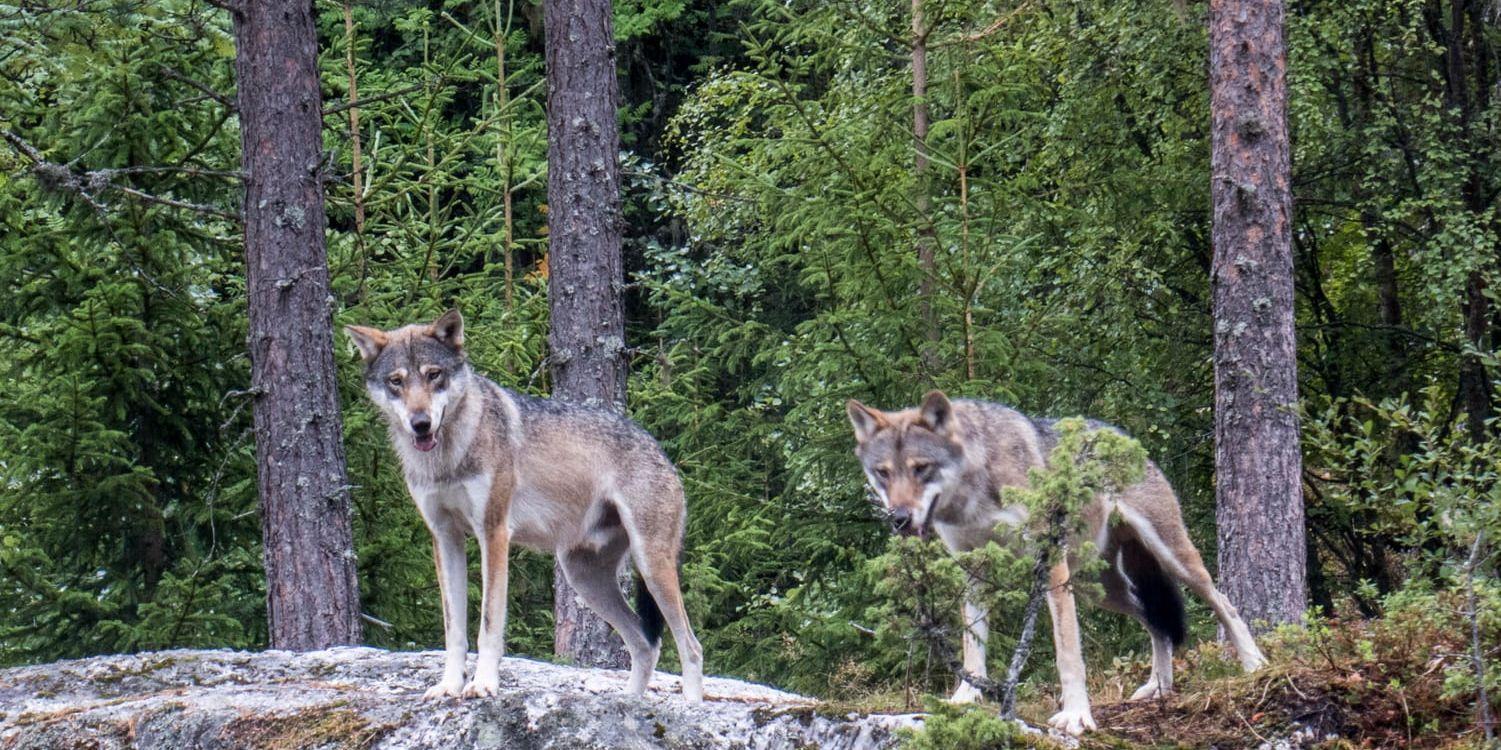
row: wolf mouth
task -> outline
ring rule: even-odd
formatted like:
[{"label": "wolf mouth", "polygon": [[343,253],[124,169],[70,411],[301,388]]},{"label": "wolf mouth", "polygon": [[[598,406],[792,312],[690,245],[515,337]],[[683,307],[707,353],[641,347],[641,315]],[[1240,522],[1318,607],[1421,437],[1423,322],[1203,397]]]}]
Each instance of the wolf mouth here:
[{"label": "wolf mouth", "polygon": [[431,451],[437,444],[437,439],[435,434],[431,433],[414,436],[413,442],[415,447],[420,451],[425,452]]}]

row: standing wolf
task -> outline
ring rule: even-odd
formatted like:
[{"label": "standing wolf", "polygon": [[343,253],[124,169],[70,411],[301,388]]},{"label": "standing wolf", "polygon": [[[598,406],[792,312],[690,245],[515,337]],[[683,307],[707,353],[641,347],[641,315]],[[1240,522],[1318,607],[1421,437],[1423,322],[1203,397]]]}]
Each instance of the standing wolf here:
[{"label": "standing wolf", "polygon": [[[504,642],[509,544],[555,553],[576,593],[620,634],[631,656],[630,693],[644,694],[657,661],[664,618],[681,653],[684,696],[693,703],[703,700],[701,648],[690,628],[680,593],[677,567],[685,520],[684,495],[675,469],[654,439],[625,417],[606,411],[530,397],[503,388],[473,371],[463,350],[463,320],[455,309],[429,325],[412,325],[389,331],[351,325],[346,329],[364,358],[366,391],[384,415],[411,494],[434,539],[434,554],[443,607],[446,659],[443,676],[425,697],[495,695]],[[476,670],[471,681],[463,683],[467,650],[467,595],[466,534],[479,539],[483,587]],[[629,551],[640,575],[637,596],[639,623],[618,588],[615,575]]]},{"label": "standing wolf", "polygon": [[[898,533],[922,535],[934,530],[952,553],[972,551],[1026,523],[1026,508],[1001,504],[1003,487],[1028,485],[1028,469],[1042,466],[1057,439],[1051,420],[1036,420],[999,404],[968,400],[952,401],[938,391],[929,393],[920,407],[887,413],[850,400],[846,407],[857,441],[856,454]],[[1103,573],[1104,607],[1138,618],[1150,633],[1153,651],[1151,676],[1131,699],[1153,698],[1172,691],[1172,651],[1186,635],[1185,612],[1176,583],[1185,585],[1211,607],[1231,640],[1246,671],[1258,669],[1265,661],[1248,629],[1226,597],[1217,590],[1185,528],[1174,493],[1157,465],[1148,462],[1143,480],[1119,493],[1100,496],[1083,510],[1083,533],[1095,544],[1107,566]],[[1061,685],[1062,709],[1048,723],[1074,735],[1095,727],[1086,690],[1084,664],[1067,559],[1052,567],[1047,595]],[[963,667],[969,674],[986,677],[987,612],[970,598],[964,606]],[[971,702],[980,695],[971,684],[961,683],[951,701]]]}]

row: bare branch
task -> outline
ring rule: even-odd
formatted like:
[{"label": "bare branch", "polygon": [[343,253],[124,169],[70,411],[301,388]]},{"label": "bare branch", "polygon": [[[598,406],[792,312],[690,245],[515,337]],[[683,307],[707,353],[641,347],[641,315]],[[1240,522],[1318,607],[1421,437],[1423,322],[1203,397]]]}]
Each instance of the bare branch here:
[{"label": "bare branch", "polygon": [[172,172],[230,177],[240,177],[240,173],[224,172],[186,167],[132,167],[76,172],[61,164],[47,160],[41,151],[10,130],[0,130],[0,136],[18,153],[31,162],[29,171],[45,189],[76,194],[100,216],[107,214],[108,206],[97,196],[108,191],[117,191],[140,201],[182,209],[235,221],[241,220],[236,213],[210,205],[194,203],[152,194],[114,182],[116,177],[123,174],[151,172]]},{"label": "bare branch", "polygon": [[[324,108],[321,114],[326,117],[356,107],[363,107],[373,103],[401,96],[421,89],[427,86],[427,83],[418,83],[392,91],[376,95],[338,103]],[[438,79],[436,86],[442,86],[445,79]]]},{"label": "bare branch", "polygon": [[168,66],[159,64],[158,68],[165,77],[185,84],[201,92],[207,97],[232,111],[237,109],[235,101],[226,95],[201,82],[187,76]]},{"label": "bare branch", "polygon": [[206,204],[198,204],[150,194],[128,187],[120,185],[109,185],[110,189],[116,190],[144,202],[189,210],[199,213],[217,216],[232,221],[238,222],[241,218],[238,214]]}]

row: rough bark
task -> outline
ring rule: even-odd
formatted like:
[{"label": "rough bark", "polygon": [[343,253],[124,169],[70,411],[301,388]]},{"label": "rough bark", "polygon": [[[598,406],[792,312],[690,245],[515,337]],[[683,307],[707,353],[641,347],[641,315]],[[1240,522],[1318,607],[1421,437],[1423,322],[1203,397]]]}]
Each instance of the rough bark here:
[{"label": "rough bark", "polygon": [[929,127],[927,52],[927,29],[924,6],[925,0],[912,0],[911,15],[912,37],[912,58],[911,62],[913,109],[913,133],[915,145],[914,174],[915,193],[912,200],[917,214],[916,251],[920,276],[918,298],[924,338],[921,356],[925,379],[931,384],[941,367],[938,354],[940,335],[934,307],[937,239],[933,221],[929,179],[930,161],[927,142]]},{"label": "rough bark", "polygon": [[[1438,6],[1430,7],[1429,19],[1436,31],[1435,40],[1445,45],[1444,59],[1446,106],[1458,116],[1459,136],[1466,147],[1474,141],[1473,124],[1477,103],[1483,112],[1488,102],[1490,83],[1486,47],[1480,40],[1467,35],[1467,22],[1471,20],[1472,0],[1451,0],[1448,4],[1449,23],[1446,30],[1438,19],[1442,9]],[[1480,356],[1466,354],[1460,364],[1458,396],[1466,416],[1466,431],[1472,440],[1479,442],[1487,438],[1486,420],[1492,415],[1493,399],[1491,376]],[[1468,275],[1462,309],[1466,342],[1479,353],[1490,349],[1492,312],[1487,293],[1485,276],[1478,268]],[[1481,215],[1488,209],[1481,168],[1487,160],[1487,154],[1475,153],[1470,160],[1462,192],[1466,206],[1473,215]],[[1476,43],[1467,55],[1466,38]],[[1472,99],[1470,76],[1475,75],[1475,91]]]},{"label": "rough bark", "polygon": [[[618,94],[610,1],[606,0],[546,0],[545,7],[548,145],[550,360],[554,399],[624,411],[627,366],[624,343],[623,290],[619,141],[616,105]],[[621,641],[604,621],[579,603],[559,568],[555,569],[555,652],[582,665],[623,667],[629,662]]]},{"label": "rough bark", "polygon": [[245,197],[244,218],[253,411],[264,544],[270,643],[275,648],[302,650],[359,642],[361,635],[349,499],[333,351],[321,162],[321,104],[313,7],[304,0],[268,0],[241,4],[234,16]]},{"label": "rough bark", "polygon": [[1250,623],[1297,621],[1306,606],[1304,520],[1301,480],[1291,236],[1290,154],[1286,112],[1286,57],[1281,0],[1212,0],[1210,7],[1212,122],[1212,178],[1214,264],[1216,482],[1219,532],[1219,579],[1225,593]]}]

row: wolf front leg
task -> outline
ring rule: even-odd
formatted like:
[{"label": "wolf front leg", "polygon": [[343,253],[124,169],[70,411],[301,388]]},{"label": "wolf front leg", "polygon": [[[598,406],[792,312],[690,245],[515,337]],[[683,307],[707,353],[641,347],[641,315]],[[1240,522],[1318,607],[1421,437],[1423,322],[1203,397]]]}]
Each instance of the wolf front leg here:
[{"label": "wolf front leg", "polygon": [[509,531],[503,523],[485,531],[481,546],[483,577],[483,588],[476,668],[473,680],[462,690],[465,697],[492,697],[498,692],[499,664],[504,652],[504,640],[507,612]]},{"label": "wolf front leg", "polygon": [[[987,610],[977,603],[978,593],[972,587],[967,591],[964,604],[963,659],[963,670],[967,674],[982,678],[988,677],[987,666],[987,651],[988,631]],[[961,679],[955,691],[949,700],[953,703],[973,703],[982,697],[981,691],[973,685]]]},{"label": "wolf front leg", "polygon": [[462,691],[467,653],[467,595],[466,566],[463,531],[452,523],[434,525],[430,524],[434,542],[434,555],[441,595],[445,642],[445,662],[443,675],[439,682],[426,691],[424,698],[459,697]]},{"label": "wolf front leg", "polygon": [[476,667],[473,679],[463,690],[464,697],[490,697],[498,692],[499,663],[503,655],[507,612],[508,580],[508,565],[510,534],[507,522],[513,484],[510,472],[501,472],[492,479],[471,482],[467,490],[475,507],[483,509],[475,528],[481,555],[482,581],[482,598]]},{"label": "wolf front leg", "polygon": [[1050,570],[1047,598],[1053,629],[1057,668],[1060,676],[1062,710],[1049,719],[1049,725],[1073,735],[1098,728],[1092,717],[1087,692],[1085,667],[1075,601],[1071,588],[1069,568],[1066,561],[1061,561]]}]

